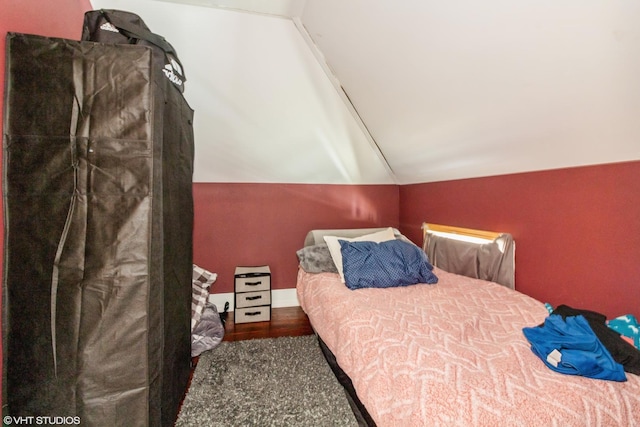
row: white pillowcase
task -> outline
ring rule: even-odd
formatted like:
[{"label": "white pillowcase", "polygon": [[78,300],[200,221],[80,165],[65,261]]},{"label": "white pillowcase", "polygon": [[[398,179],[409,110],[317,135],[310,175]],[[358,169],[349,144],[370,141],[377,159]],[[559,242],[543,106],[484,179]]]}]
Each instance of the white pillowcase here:
[{"label": "white pillowcase", "polygon": [[345,283],[341,250],[341,248],[339,240],[350,241],[348,242],[361,241],[370,241],[378,243],[395,239],[393,228],[390,227],[384,230],[369,234],[353,238],[347,238],[336,236],[324,236],[324,239],[327,244],[329,251],[343,283]]}]

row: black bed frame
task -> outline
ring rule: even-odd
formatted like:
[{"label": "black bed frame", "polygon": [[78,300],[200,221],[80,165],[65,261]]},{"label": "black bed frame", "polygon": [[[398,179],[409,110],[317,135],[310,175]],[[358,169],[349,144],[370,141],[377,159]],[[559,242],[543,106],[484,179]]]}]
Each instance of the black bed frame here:
[{"label": "black bed frame", "polygon": [[364,427],[376,427],[376,424],[373,420],[365,407],[359,399],[357,395],[351,379],[342,369],[337,362],[335,356],[323,341],[319,335],[317,335],[318,341],[323,354],[333,372],[340,384],[344,387],[348,401],[355,416],[359,426]]}]

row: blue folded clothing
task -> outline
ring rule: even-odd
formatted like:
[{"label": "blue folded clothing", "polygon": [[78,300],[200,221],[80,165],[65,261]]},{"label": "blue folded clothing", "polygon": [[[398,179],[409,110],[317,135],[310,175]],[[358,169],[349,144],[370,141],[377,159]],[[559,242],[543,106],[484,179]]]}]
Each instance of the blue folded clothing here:
[{"label": "blue folded clothing", "polygon": [[559,315],[553,314],[546,318],[544,324],[540,326],[523,328],[523,333],[531,344],[531,349],[550,369],[564,374],[585,376],[591,378],[616,381],[626,381],[626,376],[622,365],[616,362],[594,333],[586,319],[581,315],[563,318]]}]

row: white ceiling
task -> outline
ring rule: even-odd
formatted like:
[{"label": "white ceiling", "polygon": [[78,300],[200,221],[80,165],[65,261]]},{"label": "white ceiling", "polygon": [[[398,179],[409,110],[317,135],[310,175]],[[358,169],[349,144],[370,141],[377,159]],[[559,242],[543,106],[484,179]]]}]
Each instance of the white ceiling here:
[{"label": "white ceiling", "polygon": [[274,15],[291,18],[301,16],[306,0],[214,0],[155,0],[178,4],[184,4],[225,9],[270,15]]},{"label": "white ceiling", "polygon": [[140,15],[154,32],[164,35],[177,49],[188,76],[186,97],[196,112],[196,182],[408,183],[436,181],[640,159],[640,11],[640,2],[625,0],[508,1],[352,0],[92,0],[93,7],[128,10]]},{"label": "white ceiling", "polygon": [[488,2],[464,1],[307,0],[302,20],[338,77],[401,182],[431,181],[628,160],[640,157],[640,2],[609,0],[522,1],[492,0]]}]

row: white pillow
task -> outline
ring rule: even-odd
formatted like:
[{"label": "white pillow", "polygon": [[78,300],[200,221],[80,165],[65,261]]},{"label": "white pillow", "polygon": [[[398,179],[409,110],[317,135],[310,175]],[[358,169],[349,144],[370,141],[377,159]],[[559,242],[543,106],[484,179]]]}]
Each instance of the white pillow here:
[{"label": "white pillow", "polygon": [[390,227],[384,230],[369,234],[353,238],[347,238],[336,236],[324,236],[324,239],[327,244],[329,251],[343,283],[345,282],[343,268],[341,249],[339,240],[350,241],[348,242],[359,241],[370,241],[378,243],[395,239],[393,228]]}]

